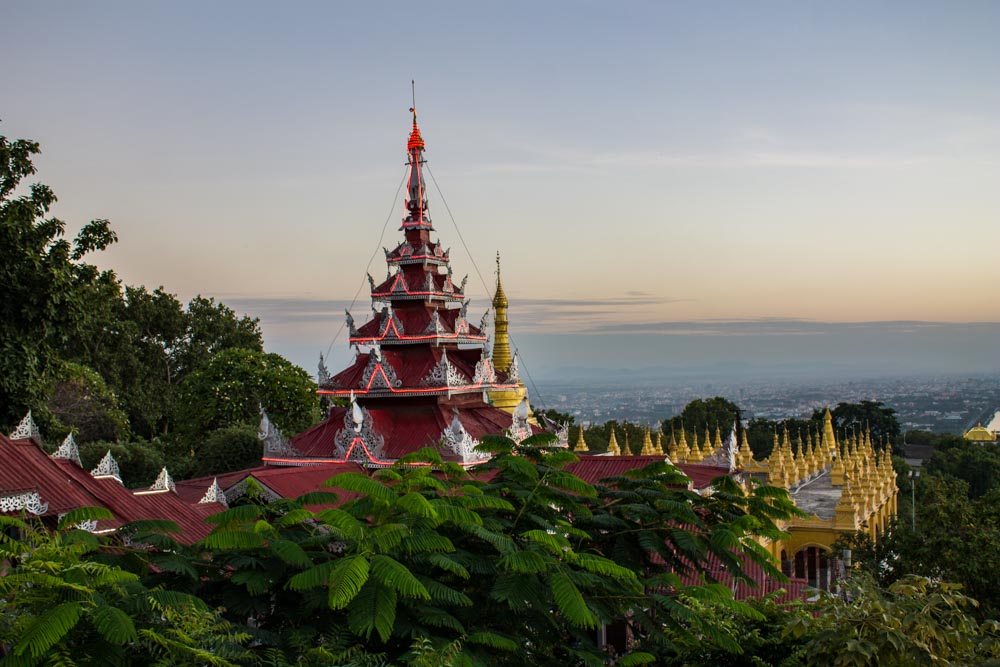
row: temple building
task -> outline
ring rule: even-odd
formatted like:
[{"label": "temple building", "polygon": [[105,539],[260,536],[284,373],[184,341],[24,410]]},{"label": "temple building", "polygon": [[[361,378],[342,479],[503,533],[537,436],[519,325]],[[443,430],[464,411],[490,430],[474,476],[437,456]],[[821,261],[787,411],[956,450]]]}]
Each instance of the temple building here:
[{"label": "temple building", "polygon": [[270,466],[297,466],[353,462],[368,466],[383,466],[424,447],[438,447],[443,458],[468,466],[485,458],[474,449],[483,435],[507,432],[517,440],[533,433],[525,388],[519,377],[517,354],[511,352],[507,331],[507,302],[498,271],[494,309],[494,338],[489,337],[489,309],[477,325],[469,320],[470,301],[465,297],[467,277],[454,282],[449,250],[434,238],[424,175],[425,145],[413,110],[413,125],[406,144],[408,174],[400,243],[392,249],[385,249],[386,276],[380,283],[369,275],[371,315],[359,326],[351,312],[346,313],[350,345],[357,351],[353,363],[335,375],[320,367],[319,392],[324,397],[343,399],[348,405],[331,408],[325,421],[286,441],[268,422],[261,426],[265,445],[263,464]]},{"label": "temple building", "polygon": [[995,444],[997,440],[997,433],[985,427],[979,422],[977,426],[970,429],[963,434],[963,438],[970,442],[978,444]]}]

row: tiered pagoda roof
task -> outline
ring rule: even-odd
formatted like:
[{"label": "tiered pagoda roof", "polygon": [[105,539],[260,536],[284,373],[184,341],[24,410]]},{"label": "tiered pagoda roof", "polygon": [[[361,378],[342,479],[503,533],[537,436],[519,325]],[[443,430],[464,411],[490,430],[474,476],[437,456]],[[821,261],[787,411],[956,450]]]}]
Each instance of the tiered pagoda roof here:
[{"label": "tiered pagoda roof", "polygon": [[[366,465],[384,465],[420,448],[440,445],[443,458],[471,464],[484,458],[474,448],[483,435],[519,431],[530,433],[534,428],[508,410],[493,406],[489,398],[521,390],[517,358],[505,355],[502,367],[494,365],[488,328],[489,310],[476,325],[468,319],[469,300],[465,296],[467,278],[454,282],[449,251],[431,237],[433,230],[423,171],[425,146],[414,111],[412,129],[407,142],[408,169],[402,241],[392,250],[385,249],[387,277],[378,283],[369,275],[371,316],[359,326],[350,312],[346,313],[350,345],[357,349],[354,362],[332,376],[321,366],[319,394],[349,399],[351,405],[333,408],[326,421],[286,441],[267,422],[260,431],[265,442],[264,464],[294,466],[354,461]],[[497,346],[506,351],[506,340]]]}]

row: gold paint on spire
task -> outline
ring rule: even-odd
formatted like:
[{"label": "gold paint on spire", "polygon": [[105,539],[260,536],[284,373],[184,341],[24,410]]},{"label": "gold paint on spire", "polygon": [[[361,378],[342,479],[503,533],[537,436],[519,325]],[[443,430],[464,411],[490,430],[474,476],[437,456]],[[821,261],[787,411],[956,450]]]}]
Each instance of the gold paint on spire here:
[{"label": "gold paint on spire", "polygon": [[578,437],[573,451],[579,453],[590,451],[585,441],[583,432],[584,430],[583,426],[581,425],[578,432]]},{"label": "gold paint on spire", "polygon": [[687,443],[685,429],[682,421],[680,432],[680,436],[676,451],[677,461],[682,462],[690,460],[691,455],[691,451]]},{"label": "gold paint on spire", "polygon": [[663,448],[662,443],[662,432],[659,426],[657,430],[657,435],[655,445],[655,453],[660,456],[665,456],[666,454]]},{"label": "gold paint on spire", "polygon": [[612,424],[611,429],[611,433],[608,447],[607,451],[613,455],[618,456],[622,455],[622,451],[617,441],[614,427]]},{"label": "gold paint on spire", "polygon": [[500,254],[498,250],[496,258],[497,273],[496,290],[492,302],[494,310],[494,330],[493,357],[494,368],[504,373],[509,367],[512,360],[509,341],[507,312],[508,306],[508,301],[502,286],[500,263]]},{"label": "gold paint on spire", "polygon": [[718,450],[722,448],[723,444],[721,437],[720,429],[718,424],[716,424],[713,443],[713,449]]},{"label": "gold paint on spire", "polygon": [[649,426],[645,430],[643,444],[641,454],[645,456],[654,456],[656,453],[651,437],[651,432]]}]

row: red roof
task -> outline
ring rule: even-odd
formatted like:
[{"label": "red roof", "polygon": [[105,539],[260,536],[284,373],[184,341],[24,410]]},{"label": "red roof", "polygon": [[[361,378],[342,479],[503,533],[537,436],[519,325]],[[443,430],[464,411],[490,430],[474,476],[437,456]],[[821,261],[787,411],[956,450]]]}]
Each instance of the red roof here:
[{"label": "red roof", "polygon": [[96,479],[72,461],[52,458],[32,440],[13,441],[0,434],[0,457],[5,463],[0,469],[0,495],[9,496],[24,492],[37,492],[43,503],[48,503],[48,509],[42,516],[56,516],[81,507],[104,507],[115,515],[115,520],[98,522],[98,530],[111,529],[127,522],[143,519],[166,519],[176,522],[182,529],[179,539],[185,542],[194,542],[208,533],[211,527],[204,523],[204,518],[225,509],[217,503],[193,504],[172,492],[167,491],[137,495],[112,478]]},{"label": "red roof", "polygon": [[[406,402],[394,401],[392,406],[368,408],[373,428],[383,439],[382,460],[393,460],[424,447],[436,447],[441,440],[445,429],[457,415],[465,430],[476,440],[488,435],[501,434],[512,425],[512,414],[484,404],[478,398],[473,405],[462,405],[460,401],[446,402],[414,399]],[[326,421],[290,439],[289,443],[304,458],[338,460],[344,456],[336,450],[335,440],[337,433],[346,428],[344,419],[350,408],[334,408]],[[458,456],[449,451],[441,451],[445,460],[458,460]]]},{"label": "red roof", "polygon": [[[644,467],[653,463],[665,461],[663,456],[621,456],[599,455],[581,455],[580,460],[567,466],[566,470],[587,482],[592,484],[601,480],[621,475],[630,470]],[[729,475],[728,468],[691,464],[674,464],[690,478],[695,489],[707,488],[715,478]]]},{"label": "red roof", "polygon": [[187,498],[202,497],[216,478],[221,488],[226,490],[251,477],[264,487],[282,498],[294,498],[319,490],[332,491],[338,494],[342,503],[357,496],[353,493],[322,486],[324,482],[335,475],[347,472],[365,472],[364,468],[353,462],[289,467],[262,466],[217,476],[207,476],[177,483],[178,494]]}]

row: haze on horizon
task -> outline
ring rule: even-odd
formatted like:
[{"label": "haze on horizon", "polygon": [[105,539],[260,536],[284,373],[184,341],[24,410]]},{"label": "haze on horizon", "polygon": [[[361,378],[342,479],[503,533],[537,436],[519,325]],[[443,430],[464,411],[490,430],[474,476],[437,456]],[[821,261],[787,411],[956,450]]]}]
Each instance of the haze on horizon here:
[{"label": "haze on horizon", "polygon": [[[453,3],[303,3],[290,8],[263,3],[7,3],[0,27],[1,89],[0,134],[41,142],[37,180],[53,186],[70,233],[92,217],[109,217],[121,241],[98,259],[131,284],[161,285],[184,298],[205,293],[261,318],[269,348],[312,370],[316,353],[327,349],[367,271],[382,276],[382,246],[394,245],[403,203],[393,196],[402,176],[412,77],[430,166],[472,255],[467,254],[437,190],[430,192],[431,214],[458,276],[470,272],[471,313],[486,309],[495,252],[500,250],[515,339],[536,366],[642,367],[650,357],[683,365],[797,363],[819,358],[840,366],[1000,371],[1000,48],[998,3],[632,3],[509,3],[492,7]],[[334,346],[334,363],[348,354],[343,337]],[[363,290],[353,312],[368,311]]]}]

